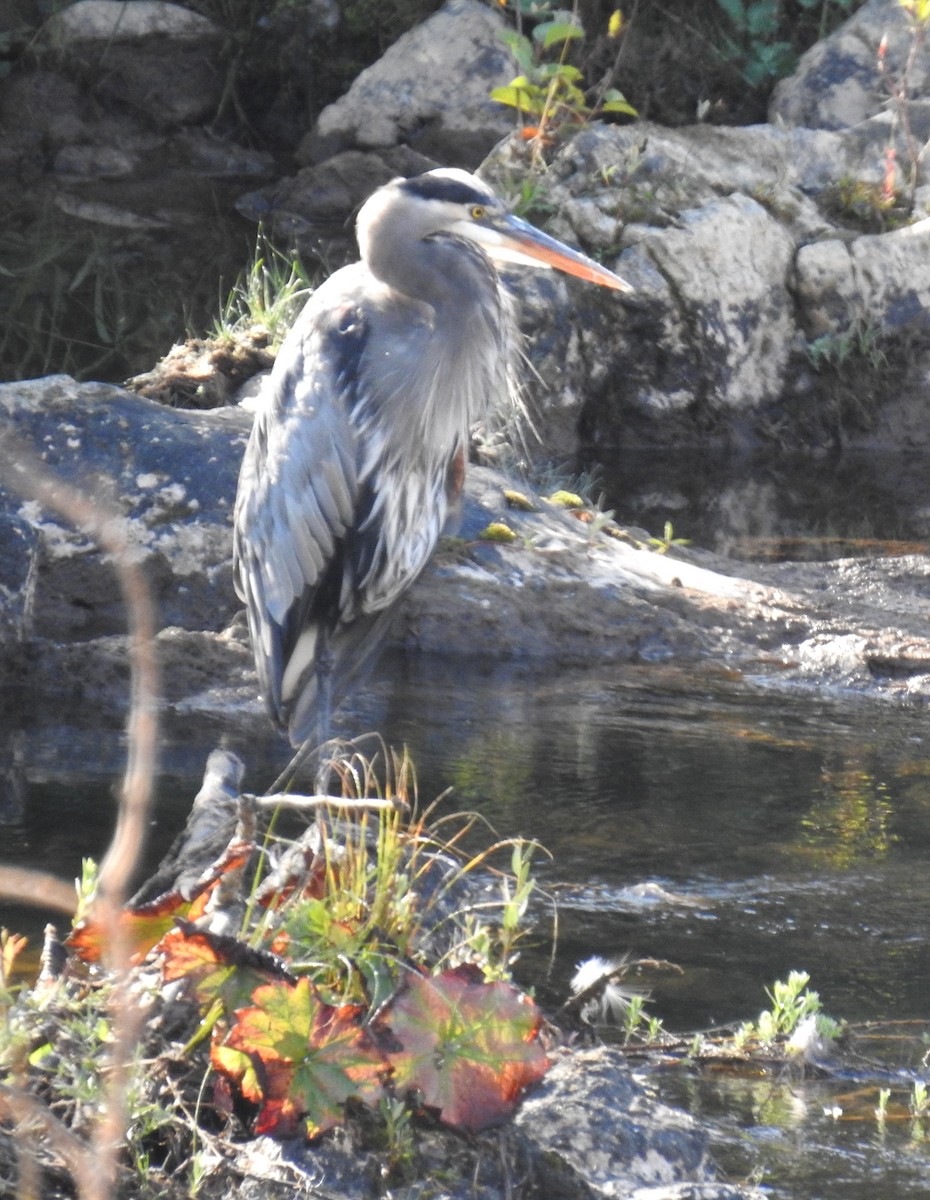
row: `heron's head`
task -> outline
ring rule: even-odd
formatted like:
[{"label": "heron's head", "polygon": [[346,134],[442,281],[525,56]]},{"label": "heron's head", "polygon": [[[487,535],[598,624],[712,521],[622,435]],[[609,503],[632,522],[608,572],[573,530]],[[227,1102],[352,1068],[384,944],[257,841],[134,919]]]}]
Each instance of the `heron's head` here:
[{"label": "heron's head", "polygon": [[389,228],[391,238],[421,240],[438,233],[448,233],[478,244],[495,264],[516,264],[538,268],[554,268],[592,283],[627,292],[634,290],[625,280],[588,257],[541,232],[533,226],[508,212],[503,203],[485,183],[475,176],[457,168],[443,168],[407,179],[397,179],[375,192],[360,210],[357,226],[361,256],[371,262],[375,237],[385,237]]}]

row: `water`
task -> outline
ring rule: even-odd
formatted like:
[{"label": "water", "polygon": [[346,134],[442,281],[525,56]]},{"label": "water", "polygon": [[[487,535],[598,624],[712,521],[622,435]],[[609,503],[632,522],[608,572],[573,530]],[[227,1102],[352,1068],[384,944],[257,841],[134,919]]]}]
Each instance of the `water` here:
[{"label": "water", "polygon": [[[650,667],[543,678],[493,666],[469,669],[426,658],[386,661],[361,705],[344,719],[354,730],[378,727],[394,745],[410,745],[423,800],[453,786],[444,810],[477,808],[501,835],[532,835],[548,847],[553,860],[539,859],[539,881],[559,897],[559,940],[554,969],[543,979],[548,947],[529,952],[523,967],[548,1003],[560,1003],[575,963],[592,954],[668,959],[682,970],[652,972],[649,1010],[671,1030],[690,1031],[753,1018],[767,1005],[764,988],[793,969],[807,969],[828,1013],[849,1021],[926,1019],[930,979],[930,892],[925,885],[930,836],[930,738],[921,712],[747,691],[712,673],[693,675]],[[759,1172],[772,1197],[835,1200],[880,1195],[886,1200],[925,1195],[930,1149],[910,1122],[890,1123],[884,1133],[873,1119],[874,1096],[852,1102],[846,1085],[676,1070],[655,1077],[664,1098],[692,1109],[713,1130],[716,1158],[736,1178]],[[122,733],[36,722],[7,715],[4,857],[75,874],[82,854],[100,854],[112,824],[111,792],[123,759]],[[157,859],[182,823],[218,727],[187,721],[168,725],[149,853]],[[265,786],[284,754],[270,738],[249,740],[249,787]],[[22,910],[2,913],[3,923],[37,930],[42,918]]]},{"label": "water", "polygon": [[603,506],[616,511],[620,520],[640,525],[655,537],[662,534],[665,522],[671,521],[675,536],[690,539],[694,545],[745,560],[822,560],[839,557],[930,551],[930,474],[925,453],[854,451],[833,455],[712,452],[677,448],[673,450],[641,450],[612,453],[610,467],[602,471],[594,493],[603,492]]}]

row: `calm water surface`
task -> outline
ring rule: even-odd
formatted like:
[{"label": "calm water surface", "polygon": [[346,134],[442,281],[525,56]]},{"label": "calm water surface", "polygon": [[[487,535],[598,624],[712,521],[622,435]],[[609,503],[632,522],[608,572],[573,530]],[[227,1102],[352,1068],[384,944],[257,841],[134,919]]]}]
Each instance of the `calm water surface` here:
[{"label": "calm water surface", "polygon": [[742,559],[791,559],[820,560],[844,556],[879,555],[907,551],[930,552],[930,473],[926,453],[851,451],[840,454],[789,454],[717,453],[676,448],[612,453],[610,467],[599,472],[599,482],[592,490],[603,495],[603,507],[614,510],[622,522],[640,525],[653,535],[661,535],[666,521],[671,521],[675,536],[689,539],[697,546]]},{"label": "calm water surface", "polygon": [[[464,670],[424,659],[385,663],[363,707],[344,718],[355,729],[380,728],[392,744],[411,747],[423,800],[452,787],[447,809],[476,808],[504,835],[536,836],[554,856],[539,866],[541,881],[561,896],[557,962],[541,994],[559,1001],[575,963],[588,955],[631,954],[677,962],[684,972],[656,977],[649,1008],[671,1030],[691,1031],[755,1017],[767,1003],[764,988],[796,967],[807,969],[828,1013],[850,1020],[925,1018],[930,1014],[930,735],[923,712],[817,700],[802,693],[748,695],[712,672],[698,678],[650,667],[545,680],[498,669]],[[875,1121],[836,1119],[838,1085],[706,1076],[680,1070],[659,1073],[656,1084],[669,1101],[689,1107],[714,1129],[717,1158],[738,1179],[759,1172],[772,1197],[881,1197],[886,1200],[927,1194],[930,1147],[909,1123],[889,1126],[883,1137]],[[32,722],[8,713],[4,747],[3,858],[76,874],[82,854],[100,855],[113,820],[110,793],[122,767],[122,734]],[[149,856],[157,858],[183,822],[217,729],[169,719]],[[265,787],[283,755],[274,739],[249,745],[250,788]],[[2,923],[37,930],[42,920],[26,912],[6,911]],[[541,969],[543,950],[526,968]]]}]

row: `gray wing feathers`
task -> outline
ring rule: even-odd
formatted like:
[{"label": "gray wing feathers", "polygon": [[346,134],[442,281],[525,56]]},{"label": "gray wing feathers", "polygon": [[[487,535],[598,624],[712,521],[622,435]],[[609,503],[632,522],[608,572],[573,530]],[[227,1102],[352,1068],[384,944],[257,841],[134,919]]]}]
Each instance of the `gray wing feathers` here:
[{"label": "gray wing feathers", "polygon": [[302,333],[283,347],[264,394],[243,462],[235,518],[234,560],[237,591],[246,603],[260,681],[277,720],[283,720],[281,682],[292,647],[286,644],[285,628],[291,614],[317,586],[338,544],[353,524],[358,492],[355,437],[349,418],[350,398],[344,394],[345,372],[325,352],[333,334],[329,321],[317,319],[308,329],[305,310]]}]

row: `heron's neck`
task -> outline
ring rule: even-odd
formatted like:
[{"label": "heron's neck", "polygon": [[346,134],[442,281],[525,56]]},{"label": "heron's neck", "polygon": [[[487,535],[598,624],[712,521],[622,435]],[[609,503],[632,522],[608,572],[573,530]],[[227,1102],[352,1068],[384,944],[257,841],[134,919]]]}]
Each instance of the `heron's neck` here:
[{"label": "heron's neck", "polygon": [[497,281],[490,263],[478,247],[448,235],[438,234],[408,246],[386,238],[370,248],[366,260],[371,271],[381,281],[410,300],[427,304],[436,312],[440,320],[454,323],[459,316],[466,316],[470,307],[485,300],[496,291]]},{"label": "heron's neck", "polygon": [[[387,192],[375,194],[367,203],[358,221],[360,252],[369,271],[397,298],[384,306],[392,319],[381,327],[390,331],[399,319],[402,328],[394,329],[381,348],[380,364],[394,356],[398,345],[404,345],[403,322],[413,319],[430,333],[417,343],[416,363],[404,362],[402,394],[416,397],[416,421],[436,421],[451,434],[453,428],[467,432],[469,426],[506,395],[515,333],[495,269],[479,245],[442,231],[413,233]],[[416,377],[416,387],[410,388],[411,374]],[[405,405],[408,424],[413,412]]]}]

